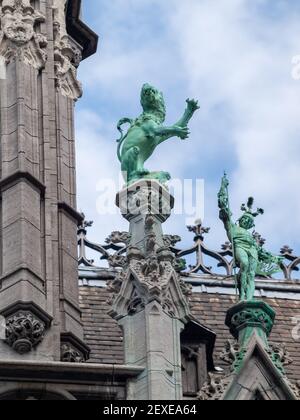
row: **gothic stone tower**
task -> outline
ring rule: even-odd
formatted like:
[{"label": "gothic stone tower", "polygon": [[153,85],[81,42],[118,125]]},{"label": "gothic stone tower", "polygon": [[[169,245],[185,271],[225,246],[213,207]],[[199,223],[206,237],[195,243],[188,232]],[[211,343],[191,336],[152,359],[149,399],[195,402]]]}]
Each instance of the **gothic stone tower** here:
[{"label": "gothic stone tower", "polygon": [[0,160],[1,181],[0,248],[0,314],[6,325],[6,340],[0,340],[0,358],[8,360],[36,360],[55,361],[64,360],[64,352],[75,351],[84,361],[88,356],[88,349],[83,342],[83,335],[78,302],[77,246],[76,229],[81,217],[76,210],[74,123],[74,104],[82,93],[81,86],[75,75],[81,60],[96,52],[97,37],[80,19],[81,0],[0,0],[0,63],[1,67],[0,96],[1,147]]}]

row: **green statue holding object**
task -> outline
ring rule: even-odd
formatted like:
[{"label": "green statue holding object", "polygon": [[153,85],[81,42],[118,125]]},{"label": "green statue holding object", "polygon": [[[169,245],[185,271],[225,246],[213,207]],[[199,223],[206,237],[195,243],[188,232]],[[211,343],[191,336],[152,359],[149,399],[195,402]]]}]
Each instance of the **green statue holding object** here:
[{"label": "green statue holding object", "polygon": [[[175,125],[168,127],[163,125],[166,115],[166,109],[163,94],[149,84],[145,84],[142,89],[141,94],[141,104],[144,112],[135,120],[127,118],[121,119],[118,124],[118,129],[121,133],[121,137],[118,141],[118,157],[120,161],[122,171],[127,182],[129,184],[140,179],[155,179],[162,183],[167,182],[170,178],[170,174],[166,172],[150,172],[144,168],[144,164],[152,155],[157,146],[163,142],[173,137],[178,137],[183,140],[188,138],[189,134],[188,124],[193,115],[199,108],[198,101],[187,99],[187,107],[182,117]],[[122,125],[127,124],[131,124],[126,134],[123,134]]]},{"label": "green statue holding object", "polygon": [[233,254],[236,266],[240,268],[238,276],[238,284],[241,301],[250,301],[254,299],[255,291],[255,278],[257,274],[260,275],[269,276],[280,270],[280,265],[282,258],[273,255],[266,251],[259,242],[254,234],[250,233],[249,230],[255,227],[254,221],[257,216],[264,213],[263,209],[257,209],[256,213],[253,210],[254,198],[249,198],[247,205],[243,204],[241,209],[244,213],[236,225],[232,220],[232,214],[230,210],[228,188],[229,182],[225,173],[222,181],[221,188],[218,195],[218,201],[220,212],[220,218],[223,222],[229,239],[233,246]]}]

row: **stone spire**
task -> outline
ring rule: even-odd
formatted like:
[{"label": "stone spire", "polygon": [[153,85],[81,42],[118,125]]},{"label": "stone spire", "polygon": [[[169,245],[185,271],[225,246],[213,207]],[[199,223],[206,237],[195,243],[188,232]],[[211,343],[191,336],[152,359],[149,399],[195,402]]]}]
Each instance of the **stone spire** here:
[{"label": "stone spire", "polygon": [[[6,342],[0,341],[0,357],[10,359],[26,358],[31,359],[61,360],[61,349],[71,348],[85,359],[89,352],[84,344],[78,299],[77,246],[76,227],[81,218],[76,209],[74,114],[74,103],[82,94],[81,85],[77,78],[77,68],[82,58],[94,53],[98,38],[79,19],[80,1],[28,0],[0,0],[0,62],[1,68],[0,95],[1,147],[0,172],[1,207],[0,222],[1,241],[0,256],[1,265],[0,314],[6,319]],[[76,32],[76,38],[70,35]]]},{"label": "stone spire", "polygon": [[210,373],[208,382],[204,386],[199,394],[199,399],[204,400],[208,399],[217,400],[296,400],[297,396],[294,388],[287,378],[285,372],[285,366],[292,362],[285,348],[269,341],[269,337],[273,327],[276,313],[267,303],[257,300],[239,302],[227,311],[226,323],[234,339],[228,341],[220,358],[230,366],[230,373],[226,375],[222,374]]},{"label": "stone spire", "polygon": [[179,275],[176,271],[176,259],[170,249],[170,237],[163,236],[162,225],[169,217],[175,201],[166,188],[156,181],[150,181],[140,180],[119,193],[117,199],[117,203],[121,210],[123,215],[130,223],[130,238],[127,253],[127,263],[117,279],[109,287],[114,294],[111,303],[111,316],[116,319],[124,331],[125,363],[133,365],[142,365],[146,368],[139,377],[128,384],[128,399],[169,400],[182,399],[181,359],[180,350],[180,334],[185,324],[190,318],[190,310],[188,301],[189,287],[181,280]]}]

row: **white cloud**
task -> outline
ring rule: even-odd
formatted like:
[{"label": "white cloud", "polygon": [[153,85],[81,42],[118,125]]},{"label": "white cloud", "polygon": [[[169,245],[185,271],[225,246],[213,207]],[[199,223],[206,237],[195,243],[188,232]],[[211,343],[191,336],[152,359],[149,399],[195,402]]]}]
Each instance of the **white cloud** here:
[{"label": "white cloud", "polygon": [[[265,208],[267,214],[259,219],[257,227],[275,250],[286,242],[300,245],[297,233],[300,229],[300,201],[299,197],[300,153],[299,133],[300,83],[292,78],[292,57],[300,53],[299,11],[279,0],[229,0],[174,0],[166,2],[147,0],[114,1],[92,6],[101,14],[96,31],[102,36],[99,55],[82,65],[81,78],[86,88],[85,99],[81,102],[77,120],[79,191],[79,203],[84,206],[89,216],[95,218],[99,242],[112,230],[124,225],[121,216],[105,217],[96,216],[96,184],[99,178],[111,174],[118,176],[118,165],[114,141],[116,121],[125,115],[132,116],[139,112],[138,95],[141,84],[148,80],[166,92],[170,120],[181,113],[185,96],[194,96],[201,99],[202,111],[192,123],[192,135],[189,142],[183,143],[175,139],[163,145],[149,163],[149,168],[168,170],[176,177],[206,178],[206,224],[212,226],[211,238],[217,242],[225,239],[223,228],[218,220],[216,193],[223,168],[230,166],[232,205],[238,216],[239,205],[250,195],[255,195],[258,205]],[[166,230],[185,235],[185,217],[173,216],[166,225]],[[91,107],[89,96],[94,98],[93,112],[88,111]],[[221,106],[221,115],[216,119],[216,110]],[[278,14],[273,13],[278,6]]]},{"label": "white cloud", "polygon": [[114,214],[100,215],[97,209],[97,202],[101,196],[101,186],[105,183],[105,179],[111,179],[117,186],[119,182],[119,166],[115,154],[115,143],[103,135],[105,131],[104,124],[99,116],[92,111],[83,110],[77,113],[77,127],[76,131],[77,151],[77,182],[79,210],[85,212],[87,219],[95,221],[95,227],[90,230],[89,236],[91,240],[104,243],[105,238],[114,230],[123,229],[128,229],[127,223],[123,220],[117,212]]},{"label": "white cloud", "polygon": [[[298,42],[300,52],[300,32],[293,16],[288,9],[282,19],[271,21],[261,14],[245,0],[219,1],[217,9],[214,2],[205,0],[201,1],[190,0],[183,2],[178,2],[176,12],[172,18],[173,29],[176,34],[180,31],[179,40],[191,90],[198,91],[205,89],[204,101],[209,115],[210,109],[218,103],[225,103],[232,113],[233,123],[230,134],[237,159],[235,172],[232,176],[232,199],[235,209],[247,194],[255,195],[261,205],[266,207],[267,213],[259,227],[273,244],[278,245],[289,238],[299,242],[296,232],[300,230],[300,200],[298,195],[300,172],[300,144],[299,140],[300,128],[299,110],[300,106],[300,86],[291,77],[291,58],[295,53],[295,46]],[[220,143],[219,153],[229,145]],[[256,1],[257,5],[268,2]]]}]

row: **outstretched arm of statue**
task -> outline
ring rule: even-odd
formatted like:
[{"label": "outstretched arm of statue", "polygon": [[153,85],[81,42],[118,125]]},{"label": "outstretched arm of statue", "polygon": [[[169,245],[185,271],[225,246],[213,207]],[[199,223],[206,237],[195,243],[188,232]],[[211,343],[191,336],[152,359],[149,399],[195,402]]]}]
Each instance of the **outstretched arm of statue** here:
[{"label": "outstretched arm of statue", "polygon": [[229,182],[226,176],[227,175],[224,175],[219,193],[218,194],[218,204],[220,211],[219,216],[220,218],[223,222],[227,231],[230,232],[233,224],[231,217],[232,219],[232,214],[230,210],[229,204],[229,200],[228,191]]},{"label": "outstretched arm of statue", "polygon": [[196,111],[199,109],[200,109],[200,107],[197,100],[191,99],[187,99],[187,107],[183,115],[179,121],[175,124],[175,126],[182,127],[186,127]]},{"label": "outstretched arm of statue", "polygon": [[187,126],[194,113],[200,108],[197,101],[188,99],[187,102],[187,107],[181,119],[174,125],[170,127],[157,127],[155,130],[155,134],[159,139],[158,144],[162,143],[172,137],[178,137],[183,140],[188,139],[190,132]]}]

